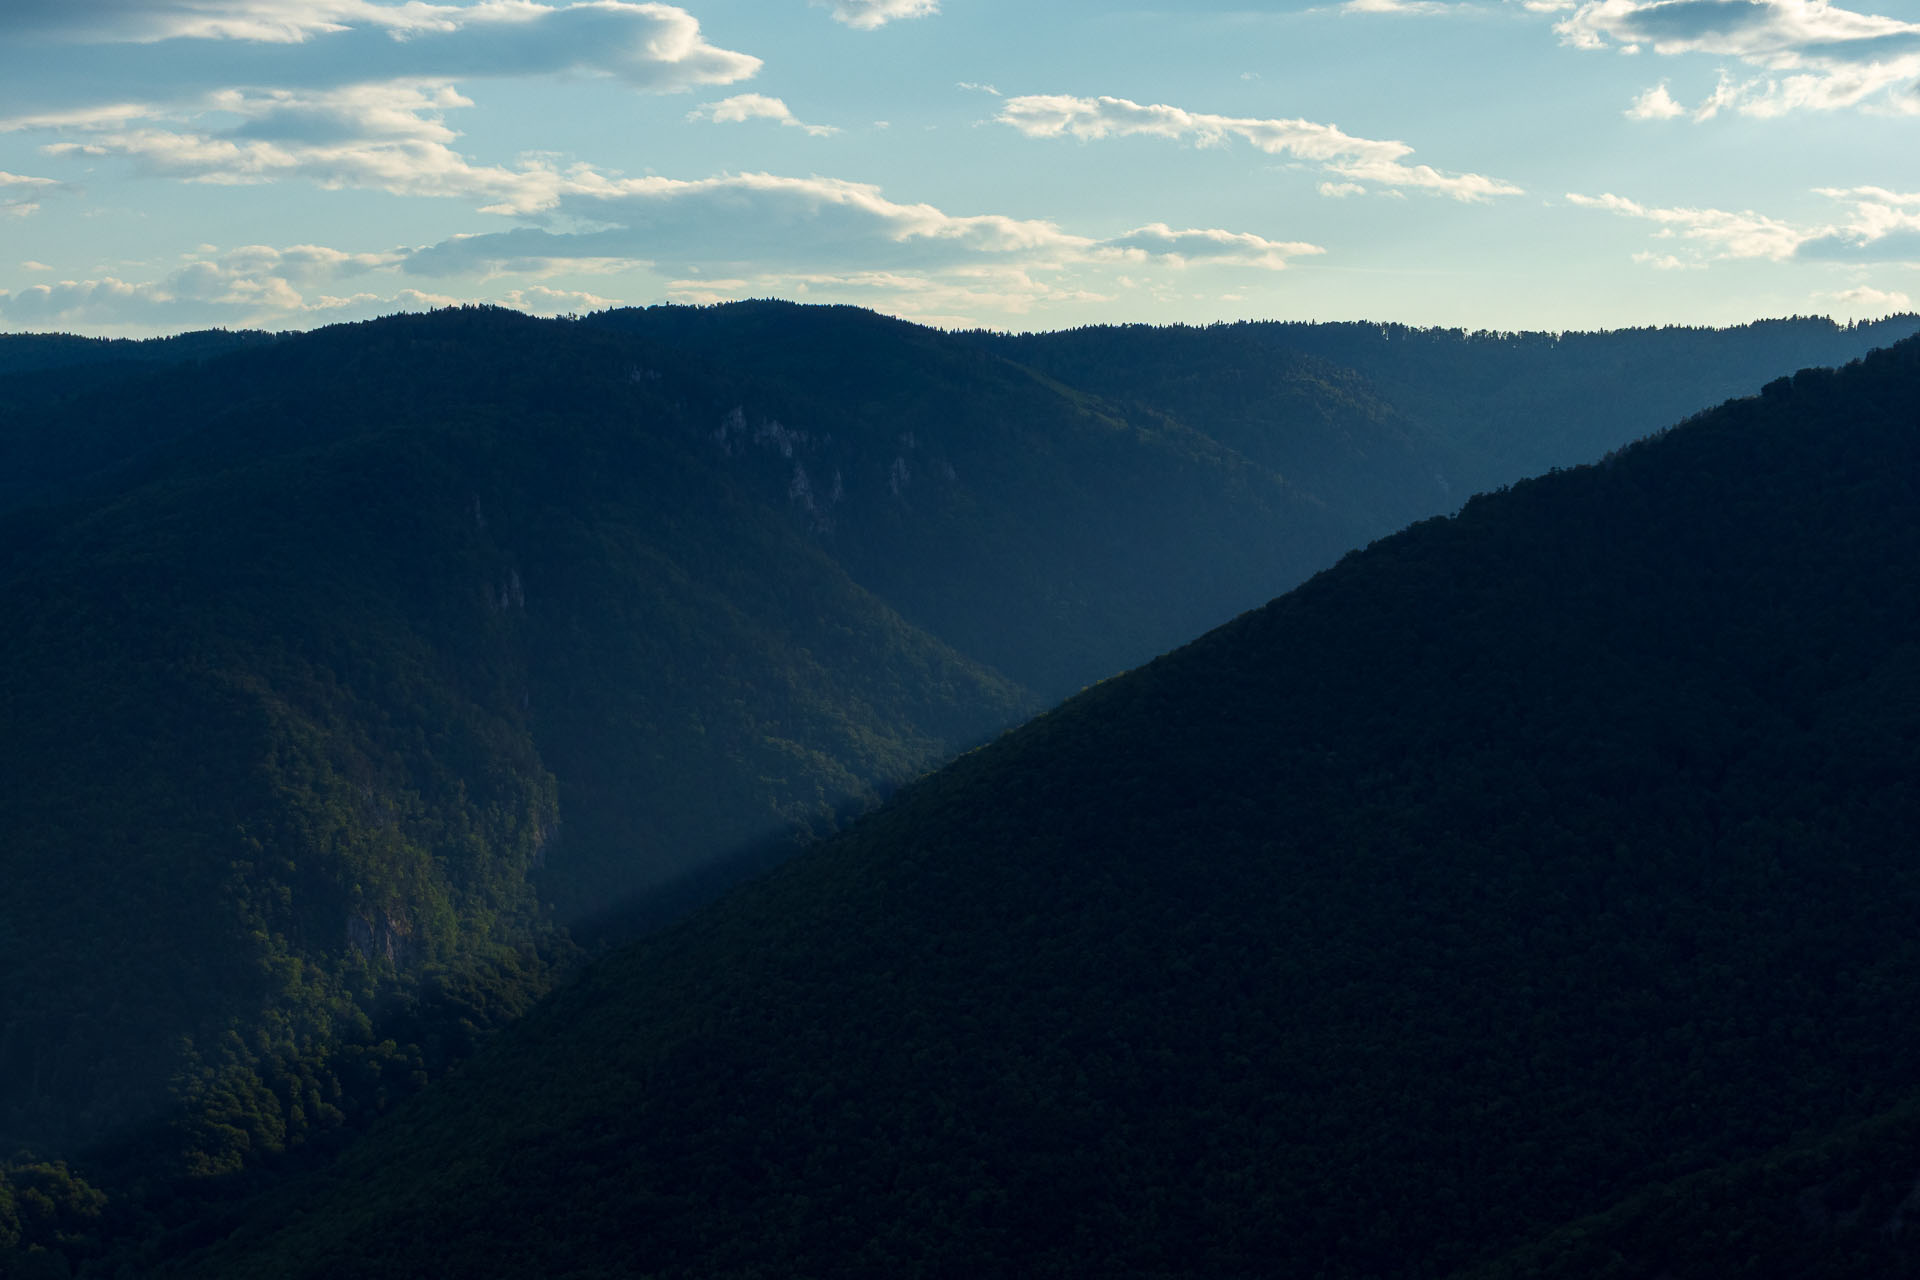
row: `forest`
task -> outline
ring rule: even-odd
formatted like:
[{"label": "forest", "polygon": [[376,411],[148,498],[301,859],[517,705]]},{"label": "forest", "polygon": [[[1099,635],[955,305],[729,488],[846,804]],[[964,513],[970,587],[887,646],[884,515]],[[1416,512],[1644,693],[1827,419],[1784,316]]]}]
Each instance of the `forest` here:
[{"label": "forest", "polygon": [[1252,1275],[1885,1275],[1910,1264],[1914,1055],[1902,1002],[1920,962],[1906,931],[1920,888],[1903,859],[1916,763],[1918,318],[1541,336],[1335,324],[946,334],[856,310],[758,303],[618,311],[552,322],[476,307],[290,335],[208,332],[143,344],[0,336],[0,573],[15,609],[0,636],[0,809],[9,892],[0,902],[0,1269],[22,1275]]}]

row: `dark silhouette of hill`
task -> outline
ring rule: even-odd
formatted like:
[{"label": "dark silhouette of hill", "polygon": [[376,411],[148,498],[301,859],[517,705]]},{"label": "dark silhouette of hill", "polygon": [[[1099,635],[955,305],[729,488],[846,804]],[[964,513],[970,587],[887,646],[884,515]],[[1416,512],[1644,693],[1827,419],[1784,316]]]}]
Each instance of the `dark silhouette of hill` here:
[{"label": "dark silhouette of hill", "polygon": [[[1837,372],[1807,371],[1590,466],[1522,483],[1385,540],[1181,650],[1097,687],[910,787],[848,831],[670,931],[598,963],[319,1178],[282,1190],[181,1273],[211,1276],[1321,1275],[1331,1277],[1526,1274],[1544,1256],[1564,1275],[1850,1275],[1911,1270],[1911,1235],[1805,1231],[1797,1271],[1773,1271],[1751,1237],[1683,1234],[1732,1197],[1758,1222],[1788,1193],[1834,1221],[1904,1168],[1920,1041],[1909,1010],[1920,971],[1920,875],[1910,854],[1920,803],[1920,343],[1909,342]],[[1598,1214],[1635,1252],[1580,1251]]]},{"label": "dark silhouette of hill", "polygon": [[[765,304],[617,312],[566,322],[477,308],[290,335],[203,333],[135,345],[55,337],[0,337],[0,581],[13,612],[0,633],[0,875],[0,1155],[0,1245],[69,1240],[72,1259],[166,1223],[205,1223],[199,1208],[323,1156],[525,1012],[591,947],[653,927],[884,798],[895,786],[1023,717],[1269,598],[1379,532],[1453,502],[1439,479],[1466,447],[1327,358],[1227,344],[1211,355],[1186,331],[1153,331],[1133,381],[1012,362],[980,335],[947,335],[851,309]],[[1873,336],[1798,324],[1780,345]]]},{"label": "dark silhouette of hill", "polygon": [[273,335],[257,331],[202,330],[149,340],[90,338],[67,334],[9,334],[0,339],[0,376],[59,370],[87,370],[88,379],[114,378],[133,368],[203,359],[276,340]]}]

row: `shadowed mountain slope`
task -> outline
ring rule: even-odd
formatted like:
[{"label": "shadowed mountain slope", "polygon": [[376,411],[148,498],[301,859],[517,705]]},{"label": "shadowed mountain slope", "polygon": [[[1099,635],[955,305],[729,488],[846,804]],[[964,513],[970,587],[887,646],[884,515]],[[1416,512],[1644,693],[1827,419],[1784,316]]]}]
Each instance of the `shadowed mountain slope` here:
[{"label": "shadowed mountain slope", "polygon": [[[566,1276],[1453,1276],[1674,1180],[1728,1170],[1895,1110],[1920,1094],[1911,993],[1920,982],[1920,873],[1910,855],[1920,804],[1920,342],[1835,373],[1807,371],[1592,467],[1527,482],[1386,540],[1178,652],[1096,688],[908,789],[851,830],[666,934],[597,964],[446,1085],[395,1117],[330,1174],[279,1195],[184,1274]],[[1739,1275],[1744,1256],[1704,1249],[1676,1276]]]}]

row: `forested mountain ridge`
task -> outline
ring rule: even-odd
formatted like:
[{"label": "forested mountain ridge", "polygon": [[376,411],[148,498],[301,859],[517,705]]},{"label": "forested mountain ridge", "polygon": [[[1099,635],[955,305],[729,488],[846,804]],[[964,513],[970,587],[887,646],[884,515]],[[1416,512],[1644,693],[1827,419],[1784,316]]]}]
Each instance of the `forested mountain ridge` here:
[{"label": "forested mountain ridge", "polygon": [[[1841,363],[1914,330],[1920,316],[1842,327],[1820,319],[1769,321],[1727,330],[1673,328],[1585,334],[1480,334],[1368,324],[1280,324],[1098,328],[1029,335],[944,334],[851,308],[758,303],[618,310],[586,318],[584,328],[641,336],[672,368],[688,362],[761,405],[758,417],[724,418],[711,429],[765,502],[786,508],[847,571],[913,621],[1050,699],[1153,655],[1293,585],[1344,551],[1518,476],[1588,460],[1712,403],[1804,366]],[[68,491],[138,455],[169,429],[150,414],[102,430],[8,431],[20,408],[83,415],[87,390],[140,370],[299,337],[209,333],[138,344],[0,335],[0,375],[0,509]],[[888,493],[889,503],[842,506],[846,484],[854,478]],[[1214,497],[1226,467],[1238,498],[1224,510]],[[181,397],[163,386],[143,394],[157,412]],[[1154,582],[1159,598],[1144,608],[1135,583]],[[1140,467],[1141,449],[1161,454],[1159,468]],[[1021,383],[1039,374],[1058,398]]]},{"label": "forested mountain ridge", "polygon": [[[127,348],[78,340],[0,338],[0,585],[15,608],[0,633],[0,873],[0,1146],[71,1157],[110,1182],[123,1226],[143,1195],[166,1201],[166,1177],[238,1177],[392,1106],[530,1006],[575,958],[565,925],[691,868],[787,850],[1056,695],[1099,680],[1275,593],[1446,492],[1421,469],[1452,446],[1377,394],[1367,379],[1310,356],[1269,362],[1223,417],[1203,398],[1125,399],[992,354],[977,342],[846,309],[756,305],[619,312],[572,322],[469,309],[292,335],[202,334]],[[94,1202],[45,1165],[15,1170],[14,1187],[53,1186],[76,1214]]]},{"label": "forested mountain ridge", "polygon": [[[913,786],[847,832],[673,930],[596,965],[461,1074],[386,1124],[328,1177],[286,1190],[183,1275],[384,1276],[438,1267],[468,1275],[1452,1275],[1540,1274],[1702,1277],[1903,1274],[1916,1263],[1910,1235],[1803,1224],[1799,1254],[1757,1254],[1741,1231],[1693,1236],[1726,1188],[1754,1188],[1764,1217],[1781,1196],[1835,1222],[1915,1173],[1902,1117],[1920,1093],[1910,995],[1920,976],[1910,835],[1920,814],[1920,341],[1833,373],[1809,370],[1593,465],[1526,482],[1385,540],[1185,648],[1099,686]],[[1584,1244],[1594,1216],[1641,1196],[1630,1259]],[[1851,1142],[1873,1187],[1847,1186],[1830,1157]]]},{"label": "forested mountain ridge", "polygon": [[[1242,322],[1201,327],[1099,326],[1041,334],[973,335],[987,348],[1123,404],[1144,401],[1180,415],[1289,474],[1341,462],[1376,485],[1391,475],[1421,507],[1407,518],[1446,510],[1473,493],[1556,467],[1576,465],[1800,367],[1837,365],[1920,331],[1920,316],[1899,315],[1843,327],[1819,316],[1769,320],[1724,329],[1677,326],[1590,332],[1481,332],[1372,323]],[[1294,459],[1262,451],[1299,444],[1262,428],[1264,405],[1279,401],[1316,365],[1346,379],[1363,378],[1369,394],[1392,406],[1404,424],[1394,436],[1345,435],[1320,442],[1328,457]],[[1432,503],[1422,486],[1437,480],[1451,496],[1449,503]]]}]

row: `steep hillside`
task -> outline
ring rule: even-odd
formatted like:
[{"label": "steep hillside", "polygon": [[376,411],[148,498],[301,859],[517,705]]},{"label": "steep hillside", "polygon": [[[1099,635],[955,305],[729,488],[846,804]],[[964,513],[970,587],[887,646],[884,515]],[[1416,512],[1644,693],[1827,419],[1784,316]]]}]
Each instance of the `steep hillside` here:
[{"label": "steep hillside", "polygon": [[[1175,654],[1098,687],[909,789],[850,831],[671,932],[593,967],[462,1074],[387,1124],[328,1177],[283,1193],[184,1274],[319,1276],[1205,1275],[1444,1276],[1489,1266],[1547,1233],[1647,1192],[1893,1111],[1920,1095],[1910,994],[1920,982],[1920,875],[1909,854],[1920,807],[1920,342],[1837,373],[1804,372],[1597,465],[1525,483],[1386,540]],[[1737,1242],[1670,1257],[1686,1276],[1741,1274]]]}]

